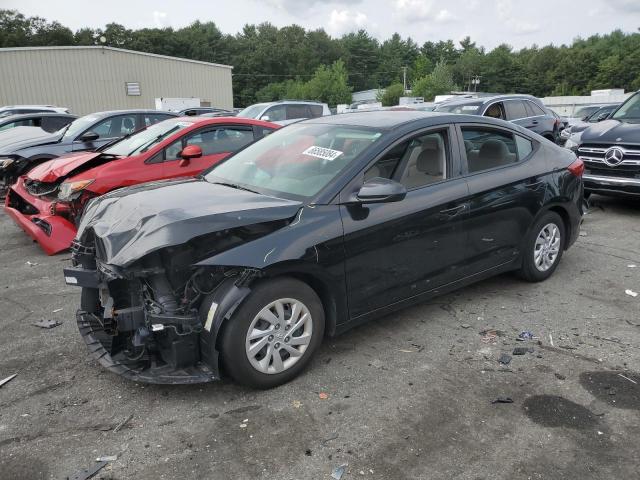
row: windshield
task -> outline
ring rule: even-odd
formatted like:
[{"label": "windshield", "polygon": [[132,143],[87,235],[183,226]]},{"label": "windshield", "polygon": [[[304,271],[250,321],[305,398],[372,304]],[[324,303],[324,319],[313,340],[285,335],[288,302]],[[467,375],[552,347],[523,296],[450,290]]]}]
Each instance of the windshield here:
[{"label": "windshield", "polygon": [[456,104],[442,104],[435,107],[434,111],[439,112],[445,112],[459,114],[469,114],[474,115],[479,114],[479,109],[483,102],[472,102],[474,103]]},{"label": "windshield", "polygon": [[63,138],[63,140],[70,141],[74,140],[77,136],[83,132],[96,122],[100,118],[94,115],[88,115],[77,119],[72,122],[66,127],[59,131],[65,131]]},{"label": "windshield", "polygon": [[596,111],[597,111],[599,107],[582,107],[575,112],[573,116],[576,118],[584,118],[590,115]]},{"label": "windshield", "polygon": [[251,118],[258,118],[258,116],[268,104],[264,103],[258,103],[260,104],[255,104],[248,107],[240,111],[237,115],[238,117]]},{"label": "windshield", "polygon": [[130,156],[148,151],[150,148],[169,136],[193,124],[190,122],[181,121],[178,119],[170,119],[158,123],[145,129],[124,138],[102,152],[109,155],[124,156]]},{"label": "windshield", "polygon": [[381,136],[383,132],[362,127],[328,124],[295,124],[282,129],[253,144],[216,166],[205,175],[206,180],[213,183],[224,183],[271,195],[298,198],[310,198],[320,191],[346,167],[359,157],[361,153]]},{"label": "windshield", "polygon": [[640,93],[636,93],[624,102],[620,107],[610,118],[624,122],[631,123],[640,123]]}]

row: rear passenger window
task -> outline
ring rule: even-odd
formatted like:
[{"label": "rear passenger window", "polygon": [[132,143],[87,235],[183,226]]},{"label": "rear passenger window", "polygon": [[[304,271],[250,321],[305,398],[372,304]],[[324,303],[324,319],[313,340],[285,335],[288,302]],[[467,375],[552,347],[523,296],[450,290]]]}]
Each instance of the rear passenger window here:
[{"label": "rear passenger window", "polygon": [[287,119],[296,119],[307,118],[309,117],[309,113],[307,109],[307,104],[301,104],[297,105],[295,104],[286,105]]},{"label": "rear passenger window", "polygon": [[323,116],[323,106],[321,105],[309,105],[309,106],[311,113],[311,117],[315,118]]},{"label": "rear passenger window", "polygon": [[533,145],[531,141],[522,136],[516,135],[515,139],[516,139],[517,152],[518,156],[518,160],[522,160],[529,156],[533,149]]},{"label": "rear passenger window", "polygon": [[153,125],[157,123],[165,120],[169,118],[173,118],[175,117],[169,115],[159,114],[149,113],[151,114],[145,114],[144,116],[145,126],[147,127]]},{"label": "rear passenger window", "polygon": [[514,137],[512,134],[502,131],[490,129],[468,128],[463,127],[462,130],[467,160],[468,169],[469,173],[473,173],[513,164],[518,161],[518,151]]},{"label": "rear passenger window", "polygon": [[505,101],[504,103],[506,110],[507,120],[515,120],[528,117],[529,115],[525,108],[524,102],[519,100],[511,100],[509,101]]},{"label": "rear passenger window", "polygon": [[526,101],[526,106],[527,104],[528,109],[532,111],[532,115],[530,116],[541,116],[546,114],[544,110],[534,103],[530,101]]}]

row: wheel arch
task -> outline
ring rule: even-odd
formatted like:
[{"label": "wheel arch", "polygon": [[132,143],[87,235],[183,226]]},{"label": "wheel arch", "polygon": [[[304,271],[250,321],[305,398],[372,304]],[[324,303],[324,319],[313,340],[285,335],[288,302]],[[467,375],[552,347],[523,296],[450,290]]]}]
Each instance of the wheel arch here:
[{"label": "wheel arch", "polygon": [[545,214],[549,212],[553,212],[559,215],[563,223],[565,230],[565,235],[563,239],[563,250],[567,250],[569,246],[569,240],[573,234],[572,229],[569,213],[566,208],[559,204],[553,204],[555,205],[550,205],[544,208],[536,215],[532,221],[526,236],[530,234],[531,230],[537,221]]}]

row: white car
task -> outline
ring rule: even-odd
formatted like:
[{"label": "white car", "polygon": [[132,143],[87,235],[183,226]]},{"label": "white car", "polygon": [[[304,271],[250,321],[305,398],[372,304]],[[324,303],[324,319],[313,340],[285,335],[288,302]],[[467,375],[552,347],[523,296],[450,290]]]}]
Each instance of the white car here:
[{"label": "white car", "polygon": [[332,115],[327,104],[313,101],[297,100],[282,100],[280,101],[260,103],[252,105],[240,111],[237,115],[239,117],[258,119],[282,125],[286,125],[304,119]]},{"label": "white car", "polygon": [[68,108],[57,107],[52,105],[14,105],[10,106],[6,106],[0,107],[0,118],[9,115],[35,113],[45,112],[60,113],[68,114],[70,112]]}]

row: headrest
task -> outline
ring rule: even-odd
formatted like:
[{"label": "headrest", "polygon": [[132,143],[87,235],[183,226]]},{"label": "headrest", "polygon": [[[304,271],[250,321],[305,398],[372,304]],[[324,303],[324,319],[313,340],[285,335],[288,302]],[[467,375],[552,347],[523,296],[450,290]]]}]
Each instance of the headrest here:
[{"label": "headrest", "polygon": [[485,158],[490,158],[494,159],[499,158],[505,158],[509,153],[508,149],[506,145],[503,141],[495,139],[491,139],[484,142],[479,152],[479,156]]},{"label": "headrest", "polygon": [[440,140],[438,137],[428,137],[423,141],[422,150],[416,159],[416,169],[421,172],[430,175],[442,175],[442,163],[443,153],[441,149]]}]

